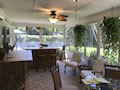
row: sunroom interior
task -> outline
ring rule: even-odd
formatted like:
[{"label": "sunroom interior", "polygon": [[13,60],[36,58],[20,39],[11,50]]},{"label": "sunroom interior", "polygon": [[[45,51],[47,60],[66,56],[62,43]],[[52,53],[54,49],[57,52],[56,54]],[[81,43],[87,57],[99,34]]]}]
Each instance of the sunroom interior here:
[{"label": "sunroom interior", "polygon": [[[107,64],[114,66],[116,66],[118,76],[120,73],[120,46],[118,49],[117,53],[114,58],[110,57],[114,55],[106,56],[104,48],[102,29],[100,26],[105,16],[106,17],[118,17],[120,20],[120,0],[83,0],[85,1],[79,0],[62,0],[58,1],[52,0],[48,1],[36,0],[19,0],[21,1],[13,0],[1,0],[0,3],[0,49],[4,48],[3,43],[7,42],[9,46],[14,46],[12,50],[6,51],[3,59],[0,59],[0,70],[3,74],[0,74],[1,79],[2,75],[6,74],[10,74],[13,78],[19,82],[20,90],[55,90],[54,84],[51,73],[51,68],[54,66],[59,65],[62,84],[67,85],[69,84],[78,87],[78,90],[93,90],[87,87],[89,86],[92,87],[92,86],[80,83],[81,69],[86,69],[88,65],[94,65],[95,61],[100,58],[103,58],[107,60]],[[80,64],[74,75],[70,67],[64,74],[64,61],[69,60],[72,56],[74,52],[78,52],[82,53],[83,57],[82,58],[88,62]],[[75,37],[74,33],[74,29],[76,25],[84,25],[87,31],[81,47],[76,47],[74,37]],[[116,90],[120,89],[120,82],[119,78],[115,78],[115,88],[109,90]],[[3,72],[7,69],[3,67],[7,65],[11,70],[8,72]],[[65,49],[64,53],[61,53],[63,45]],[[50,19],[56,19],[56,22],[51,22]],[[47,61],[38,61],[35,59],[45,60]],[[19,79],[19,75],[25,78]],[[10,90],[10,84],[6,90]],[[40,67],[37,73],[36,68]],[[0,84],[2,88],[3,90],[3,84]],[[35,49],[36,53],[32,54]],[[42,69],[46,66],[45,71]],[[43,56],[47,54],[47,58]],[[18,58],[22,57],[22,61]],[[114,77],[110,76],[110,80]],[[33,58],[33,55],[35,55],[36,58]],[[50,60],[53,60],[51,64]],[[14,72],[11,74],[13,69]],[[19,69],[21,71],[18,73]],[[16,72],[18,74],[16,77]],[[24,83],[25,84],[21,84],[21,82]],[[60,57],[62,54],[62,58]],[[10,63],[9,66],[8,62]],[[7,82],[1,82],[6,83]],[[55,63],[54,61],[55,58]],[[9,78],[11,77],[6,77]],[[108,89],[103,89],[106,90]]]}]

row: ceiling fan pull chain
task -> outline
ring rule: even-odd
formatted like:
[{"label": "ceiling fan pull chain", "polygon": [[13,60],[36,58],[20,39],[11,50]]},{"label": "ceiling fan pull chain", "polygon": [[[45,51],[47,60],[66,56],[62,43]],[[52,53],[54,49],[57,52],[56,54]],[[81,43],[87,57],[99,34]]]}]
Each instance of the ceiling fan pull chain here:
[{"label": "ceiling fan pull chain", "polygon": [[113,8],[112,6],[111,10],[112,18],[113,16]]},{"label": "ceiling fan pull chain", "polygon": [[53,30],[52,34],[54,34],[54,22],[53,25]]}]

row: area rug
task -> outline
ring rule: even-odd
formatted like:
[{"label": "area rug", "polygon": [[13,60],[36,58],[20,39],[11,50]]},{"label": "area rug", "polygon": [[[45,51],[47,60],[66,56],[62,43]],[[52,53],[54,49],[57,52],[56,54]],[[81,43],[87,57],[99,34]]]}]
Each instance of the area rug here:
[{"label": "area rug", "polygon": [[[25,90],[54,90],[54,86],[53,82],[52,75],[49,68],[48,67],[45,73],[44,69],[40,68],[42,69],[39,69],[39,70],[37,73],[35,69],[30,69],[26,74],[25,86]],[[70,85],[77,86],[78,88],[82,87],[80,85],[79,74],[79,70],[76,71],[76,76],[73,75],[73,72],[71,68],[67,68],[66,73],[64,73],[64,64],[63,62],[59,62],[60,69],[60,73],[62,84],[63,86]]]}]

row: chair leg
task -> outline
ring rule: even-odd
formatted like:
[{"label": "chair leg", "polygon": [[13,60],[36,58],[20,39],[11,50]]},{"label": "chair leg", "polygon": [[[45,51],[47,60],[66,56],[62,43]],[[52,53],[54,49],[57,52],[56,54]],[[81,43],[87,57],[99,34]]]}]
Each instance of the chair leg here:
[{"label": "chair leg", "polygon": [[82,80],[81,74],[80,76],[80,83],[82,83],[81,78]]},{"label": "chair leg", "polygon": [[76,69],[74,69],[74,76],[76,76],[76,75],[75,72],[76,74]]},{"label": "chair leg", "polygon": [[64,66],[64,74],[66,71],[66,66]]}]

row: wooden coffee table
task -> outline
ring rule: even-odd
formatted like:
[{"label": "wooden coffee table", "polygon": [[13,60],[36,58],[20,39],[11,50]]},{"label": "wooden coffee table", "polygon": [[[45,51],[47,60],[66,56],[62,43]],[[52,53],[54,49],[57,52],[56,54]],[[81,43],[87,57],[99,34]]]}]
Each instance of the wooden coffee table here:
[{"label": "wooden coffee table", "polygon": [[[110,83],[110,82],[103,78],[92,78],[88,79],[89,78],[86,79],[82,79],[82,83],[83,83],[86,89],[87,90],[99,90],[101,86],[103,88],[102,86],[104,85],[105,88],[111,88],[109,87],[108,87]],[[113,90],[111,89],[106,89],[109,90]],[[102,90],[103,90],[103,89],[102,88]]]}]

